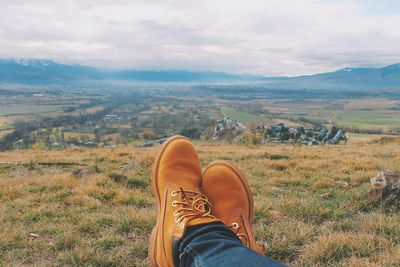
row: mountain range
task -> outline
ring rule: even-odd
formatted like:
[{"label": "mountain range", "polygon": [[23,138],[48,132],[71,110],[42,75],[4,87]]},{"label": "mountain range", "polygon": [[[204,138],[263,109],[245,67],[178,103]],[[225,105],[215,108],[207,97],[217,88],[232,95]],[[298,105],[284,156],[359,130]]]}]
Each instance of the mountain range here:
[{"label": "mountain range", "polygon": [[101,69],[80,65],[71,65],[58,63],[50,60],[28,59],[0,59],[0,83],[7,84],[48,85],[74,85],[116,81],[151,82],[159,82],[179,83],[177,82],[209,84],[228,83],[234,84],[237,83],[254,83],[264,85],[270,88],[303,89],[400,89],[400,64],[396,64],[379,68],[366,67],[354,68],[345,68],[332,72],[293,77],[267,77],[258,75],[234,74],[221,72],[205,71],[165,70],[111,70]]}]

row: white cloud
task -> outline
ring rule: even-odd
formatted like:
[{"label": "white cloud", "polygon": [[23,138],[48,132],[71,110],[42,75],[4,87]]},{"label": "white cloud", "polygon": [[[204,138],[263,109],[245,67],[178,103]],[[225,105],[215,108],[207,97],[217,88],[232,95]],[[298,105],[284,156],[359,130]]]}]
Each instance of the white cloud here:
[{"label": "white cloud", "polygon": [[16,57],[47,58],[61,61],[95,65],[101,67],[163,69],[167,68],[196,70],[201,69],[270,75],[294,75],[326,71],[348,66],[382,65],[400,62],[400,30],[400,5],[393,1],[385,1],[337,0],[249,0],[245,1],[219,0],[208,1],[188,0],[112,0],[65,0],[0,0],[0,57]]}]

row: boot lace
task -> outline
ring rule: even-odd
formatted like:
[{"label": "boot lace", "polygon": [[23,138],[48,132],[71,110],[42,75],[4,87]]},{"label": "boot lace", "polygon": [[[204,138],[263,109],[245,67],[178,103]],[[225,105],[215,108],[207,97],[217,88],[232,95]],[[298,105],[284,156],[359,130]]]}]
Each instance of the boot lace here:
[{"label": "boot lace", "polygon": [[211,214],[212,206],[210,202],[209,202],[207,197],[199,192],[195,191],[187,190],[183,190],[181,187],[180,190],[171,191],[171,195],[174,196],[181,195],[181,201],[175,200],[172,201],[172,206],[174,207],[181,206],[174,211],[175,221],[180,227],[183,227],[184,220],[187,219],[186,222],[188,222],[196,218],[216,218]]},{"label": "boot lace", "polygon": [[231,222],[233,223],[227,226],[232,229],[232,230],[239,238],[243,244],[247,246],[248,240],[246,235],[241,233],[239,233],[239,231],[241,227],[237,222]]}]

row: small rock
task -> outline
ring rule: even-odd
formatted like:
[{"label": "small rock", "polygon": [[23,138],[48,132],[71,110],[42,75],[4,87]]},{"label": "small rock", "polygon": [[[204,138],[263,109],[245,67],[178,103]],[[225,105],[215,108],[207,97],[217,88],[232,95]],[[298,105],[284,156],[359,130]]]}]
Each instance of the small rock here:
[{"label": "small rock", "polygon": [[350,188],[350,184],[348,182],[344,181],[337,181],[336,184],[338,184],[342,186],[344,188]]},{"label": "small rock", "polygon": [[333,196],[334,195],[330,192],[328,192],[323,194],[322,193],[321,198],[326,199],[331,199]]},{"label": "small rock", "polygon": [[38,238],[41,236],[39,235],[34,233],[30,233],[29,236],[31,237]]},{"label": "small rock", "polygon": [[386,208],[392,207],[395,209],[400,209],[400,172],[388,171],[382,171],[375,177],[371,178],[370,182],[372,187],[369,193],[369,199],[376,201],[382,201]]},{"label": "small rock", "polygon": [[79,178],[81,178],[89,175],[96,174],[96,172],[94,168],[80,168],[73,170],[72,173],[73,176]]}]

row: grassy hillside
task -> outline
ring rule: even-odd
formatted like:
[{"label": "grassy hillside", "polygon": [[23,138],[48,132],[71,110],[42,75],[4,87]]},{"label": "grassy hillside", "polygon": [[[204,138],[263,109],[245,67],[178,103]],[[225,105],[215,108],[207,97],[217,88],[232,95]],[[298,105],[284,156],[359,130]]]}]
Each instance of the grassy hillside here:
[{"label": "grassy hillside", "polygon": [[[0,225],[0,266],[55,266],[60,265],[83,266],[147,266],[147,250],[150,232],[155,222],[155,203],[150,190],[150,171],[156,148],[119,147],[114,149],[71,149],[63,151],[21,151],[0,153]],[[196,143],[204,167],[213,160],[222,159],[234,161],[247,175],[254,191],[256,214],[255,230],[257,239],[264,247],[267,255],[294,266],[344,266],[398,266],[400,262],[400,214],[384,212],[380,204],[368,200],[369,179],[383,169],[400,170],[400,139],[382,139],[378,136],[350,136],[350,142],[346,145],[335,146],[297,147],[282,145],[266,145],[250,147],[202,142]],[[23,163],[23,165],[4,164],[5,161]]]}]

